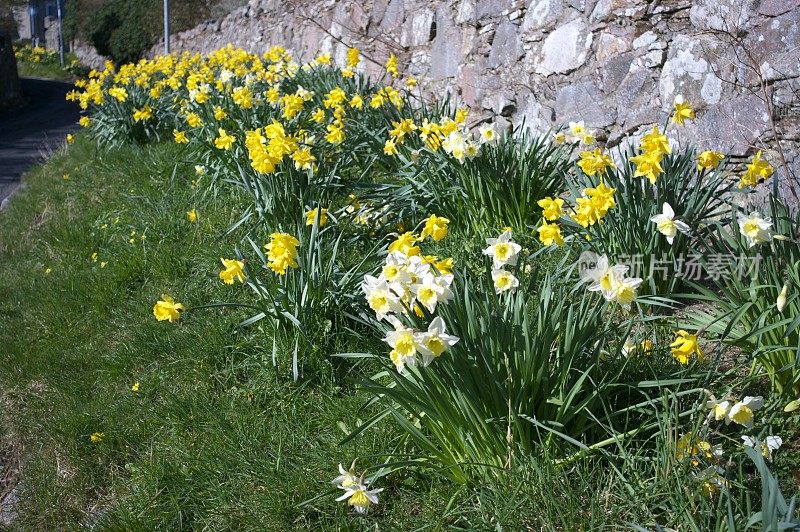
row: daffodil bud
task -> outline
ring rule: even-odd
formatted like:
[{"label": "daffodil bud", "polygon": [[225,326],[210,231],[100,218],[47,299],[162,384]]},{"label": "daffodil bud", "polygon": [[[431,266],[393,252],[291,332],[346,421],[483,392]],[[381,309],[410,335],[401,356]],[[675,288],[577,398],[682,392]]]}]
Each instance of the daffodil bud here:
[{"label": "daffodil bud", "polygon": [[787,413],[790,413],[796,411],[799,407],[800,409],[800,400],[797,400],[797,399],[790,402],[784,407],[783,411]]},{"label": "daffodil bud", "polygon": [[786,305],[787,301],[788,283],[785,283],[776,301],[776,305],[778,312],[782,313]]}]

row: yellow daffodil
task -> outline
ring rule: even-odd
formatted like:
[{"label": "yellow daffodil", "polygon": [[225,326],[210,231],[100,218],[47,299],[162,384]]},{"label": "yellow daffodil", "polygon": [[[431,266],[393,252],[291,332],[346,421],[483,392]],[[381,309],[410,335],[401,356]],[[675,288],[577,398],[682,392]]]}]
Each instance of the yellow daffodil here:
[{"label": "yellow daffodil", "polygon": [[687,365],[693,354],[699,360],[703,360],[704,354],[698,344],[698,339],[696,335],[693,335],[684,330],[677,331],[675,341],[670,344],[672,355],[680,364]]},{"label": "yellow daffodil", "polygon": [[586,175],[591,177],[597,174],[603,174],[609,168],[616,168],[616,166],[613,162],[608,154],[603,154],[599,148],[596,148],[592,151],[585,151],[580,154],[580,159],[578,165]]},{"label": "yellow daffodil", "polygon": [[271,241],[264,246],[267,251],[268,267],[274,272],[280,275],[285,275],[288,267],[297,268],[297,247],[301,244],[296,238],[289,234],[276,232],[270,235]]},{"label": "yellow daffodil", "polygon": [[360,54],[358,48],[350,47],[347,52],[347,66],[351,68],[357,67],[360,61]]},{"label": "yellow daffodil", "polygon": [[393,53],[391,53],[385,65],[387,73],[389,73],[395,79],[398,75],[398,64],[397,59]]},{"label": "yellow daffodil", "polygon": [[134,109],[133,116],[134,122],[137,122],[149,120],[152,116],[153,112],[152,107],[147,105],[140,109]]},{"label": "yellow daffodil", "polygon": [[180,315],[186,308],[180,303],[176,303],[169,295],[163,294],[162,299],[156,302],[153,309],[153,313],[158,321],[162,321],[166,320],[173,323],[179,319]]},{"label": "yellow daffodil", "polygon": [[193,223],[197,222],[198,218],[198,214],[196,209],[192,209],[186,213],[188,221]]},{"label": "yellow daffodil", "polygon": [[560,227],[556,224],[548,224],[545,220],[537,230],[540,240],[545,246],[549,246],[555,244],[560,247],[563,246],[564,242]]},{"label": "yellow daffodil", "polygon": [[762,159],[762,151],[758,151],[750,163],[746,165],[747,170],[740,178],[739,188],[754,187],[769,178],[773,174],[774,169],[767,161]]},{"label": "yellow daffodil", "polygon": [[429,236],[435,241],[439,241],[446,237],[448,233],[448,226],[450,220],[433,214],[425,220],[425,224],[421,233],[421,239],[424,239]]},{"label": "yellow daffodil", "polygon": [[685,120],[695,120],[695,112],[688,102],[686,102],[682,95],[677,95],[674,100],[674,107],[675,111],[672,117],[673,122],[682,126],[684,125]]},{"label": "yellow daffodil", "polygon": [[[306,223],[307,226],[313,226],[317,217],[318,209],[314,209],[310,210],[305,213]],[[328,208],[322,208],[319,217],[319,227],[322,227],[326,225],[328,217]]]},{"label": "yellow daffodil", "polygon": [[419,237],[411,232],[406,232],[399,235],[397,239],[390,244],[388,248],[388,252],[399,252],[407,256],[415,256],[420,255],[420,248],[414,244],[419,241]]},{"label": "yellow daffodil", "polygon": [[218,131],[219,135],[214,141],[214,144],[217,149],[230,150],[236,140],[235,137],[228,134],[225,129],[219,127]]},{"label": "yellow daffodil", "polygon": [[219,272],[219,277],[225,284],[232,285],[236,279],[241,283],[244,283],[245,279],[244,269],[244,263],[235,259],[221,259],[220,259],[225,269]]},{"label": "yellow daffodil", "polygon": [[697,158],[698,164],[698,169],[703,170],[712,170],[717,168],[725,156],[723,153],[711,150],[707,150],[700,153]]},{"label": "yellow daffodil", "polygon": [[542,216],[549,221],[554,221],[561,217],[563,213],[562,207],[564,204],[564,200],[560,198],[545,197],[537,202],[537,205],[543,209]]}]

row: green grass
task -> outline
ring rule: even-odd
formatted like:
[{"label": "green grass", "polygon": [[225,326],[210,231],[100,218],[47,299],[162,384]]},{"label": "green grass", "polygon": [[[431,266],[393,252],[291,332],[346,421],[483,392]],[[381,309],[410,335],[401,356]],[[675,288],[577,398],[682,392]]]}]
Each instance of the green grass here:
[{"label": "green grass", "polygon": [[[22,459],[19,517],[14,526],[24,530],[73,529],[96,525],[98,529],[327,530],[566,530],[612,528],[634,523],[694,526],[702,531],[715,522],[714,501],[685,502],[692,486],[678,480],[669,464],[654,463],[644,453],[613,465],[595,458],[560,468],[544,458],[517,457],[519,466],[502,483],[457,487],[436,471],[398,471],[378,480],[382,503],[364,518],[334,500],[331,483],[338,465],[359,456],[361,468],[381,463],[388,453],[416,452],[388,422],[343,446],[340,422],[351,429],[374,412],[358,410],[369,397],[349,383],[374,367],[340,368],[329,362],[316,363],[305,381],[292,383],[286,356],[277,371],[272,367],[272,341],[259,327],[237,328],[249,312],[221,308],[188,310],[177,324],[155,321],[151,306],[165,292],[188,306],[250,298],[243,285],[225,286],[218,280],[219,257],[231,257],[242,233],[223,236],[227,227],[238,219],[242,199],[226,189],[204,198],[190,185],[194,165],[176,145],[127,146],[115,151],[100,150],[80,135],[75,144],[26,176],[27,185],[0,215],[0,379],[4,447],[19,449]],[[366,349],[343,334],[334,344],[338,351]],[[200,223],[189,224],[185,213],[196,207]],[[89,441],[95,431],[106,435],[99,444]],[[130,390],[134,382],[141,383],[138,394]]]}]

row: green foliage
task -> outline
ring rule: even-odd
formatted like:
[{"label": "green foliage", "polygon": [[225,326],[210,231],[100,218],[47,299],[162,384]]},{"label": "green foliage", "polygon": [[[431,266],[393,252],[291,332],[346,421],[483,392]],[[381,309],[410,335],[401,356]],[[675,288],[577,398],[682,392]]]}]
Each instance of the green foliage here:
[{"label": "green foliage", "polygon": [[796,515],[796,497],[792,497],[791,501],[787,503],[777,480],[770,471],[761,453],[752,448],[746,448],[746,453],[748,457],[755,465],[761,480],[762,491],[761,496],[762,509],[758,512],[753,514],[748,520],[745,526],[746,530],[759,524],[762,531],[776,532],[780,530],[800,530],[800,519]]},{"label": "green foliage", "polygon": [[[109,57],[115,62],[119,64],[138,60],[163,34],[163,0],[138,0],[134,2],[123,0],[67,0],[65,7],[65,40],[70,41],[78,37],[84,37],[103,55]],[[170,2],[170,28],[173,33],[188,29],[212,17],[212,10],[218,2],[212,2],[208,0],[181,0]],[[224,9],[215,13],[225,13]]]},{"label": "green foliage", "polygon": [[157,34],[156,28],[159,14],[152,2],[127,2],[123,0],[109,0],[104,2],[101,8],[90,15],[87,21],[88,37],[90,42],[101,55],[109,57],[117,63],[126,63],[138,60],[142,55],[153,43]]},{"label": "green foliage", "polygon": [[507,226],[520,230],[535,223],[541,210],[535,202],[547,196],[557,197],[563,190],[564,176],[571,165],[567,148],[552,145],[545,137],[536,137],[524,130],[515,135],[504,138],[498,142],[484,144],[477,155],[459,164],[453,164],[453,158],[439,151],[423,153],[419,162],[404,169],[404,177],[411,185],[410,193],[416,196],[420,202],[426,202],[429,210],[444,216],[463,226],[472,234],[486,233]]},{"label": "green foliage", "polygon": [[[750,246],[740,230],[738,218],[733,215],[717,223],[717,230],[706,241],[708,252],[703,265],[709,270],[717,269],[718,277],[713,288],[695,284],[696,298],[709,306],[691,314],[688,319],[692,327],[708,331],[724,342],[741,349],[747,359],[753,362],[753,372],[764,369],[777,392],[788,391],[794,397],[800,396],[800,318],[800,299],[797,295],[800,284],[800,246],[792,237],[800,232],[800,215],[791,212],[782,200],[770,195],[770,218],[773,222],[775,234],[787,238],[758,245]],[[785,307],[781,312],[777,307],[778,297],[786,285]],[[723,263],[711,264],[715,257],[724,257]]]}]

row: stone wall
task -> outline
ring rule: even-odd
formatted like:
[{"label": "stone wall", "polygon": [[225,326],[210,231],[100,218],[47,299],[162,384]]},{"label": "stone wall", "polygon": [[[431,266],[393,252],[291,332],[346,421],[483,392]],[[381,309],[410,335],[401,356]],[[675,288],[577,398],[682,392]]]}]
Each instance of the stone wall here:
[{"label": "stone wall", "polygon": [[[448,92],[472,109],[477,119],[493,119],[507,126],[523,124],[539,133],[569,121],[582,120],[601,131],[599,137],[613,147],[624,134],[638,134],[654,123],[664,123],[677,93],[682,95],[698,109],[698,120],[679,132],[681,140],[743,156],[768,145],[768,154],[777,169],[784,165],[800,176],[800,0],[314,0],[310,1],[250,0],[249,4],[218,20],[210,21],[173,37],[172,50],[210,51],[229,43],[260,53],[273,44],[281,44],[307,60],[321,50],[331,52],[342,64],[347,46],[358,46],[369,60],[364,63],[367,71],[378,72],[391,51],[398,56],[403,70],[424,80],[424,89],[439,94]],[[152,48],[153,55],[164,50],[161,42]],[[777,133],[784,157],[775,150]]]}]

